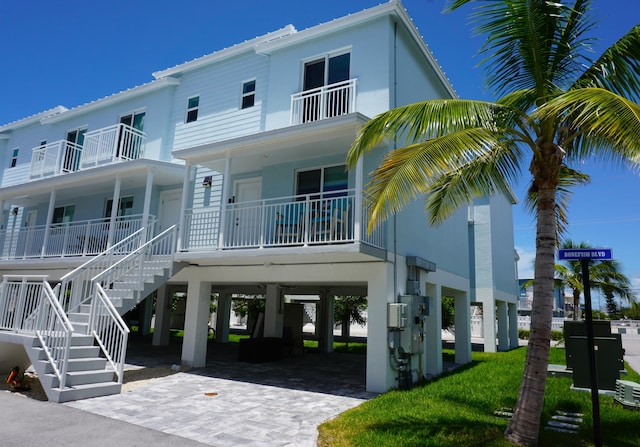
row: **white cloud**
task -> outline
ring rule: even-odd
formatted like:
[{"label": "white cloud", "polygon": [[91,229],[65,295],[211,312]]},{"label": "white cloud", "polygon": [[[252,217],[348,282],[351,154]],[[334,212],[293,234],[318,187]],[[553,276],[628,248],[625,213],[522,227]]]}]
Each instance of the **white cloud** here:
[{"label": "white cloud", "polygon": [[532,279],[534,276],[534,271],[535,249],[531,249],[527,247],[516,247],[516,250],[520,259],[519,258],[518,265],[518,279]]}]

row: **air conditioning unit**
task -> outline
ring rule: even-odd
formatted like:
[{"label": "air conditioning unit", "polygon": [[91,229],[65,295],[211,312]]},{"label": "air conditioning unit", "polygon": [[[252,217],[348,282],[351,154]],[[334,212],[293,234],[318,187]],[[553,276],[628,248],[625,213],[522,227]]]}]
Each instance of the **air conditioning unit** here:
[{"label": "air conditioning unit", "polygon": [[623,380],[618,379],[616,382],[616,391],[614,399],[621,404],[626,407],[636,408],[640,409],[640,384],[634,382]]}]

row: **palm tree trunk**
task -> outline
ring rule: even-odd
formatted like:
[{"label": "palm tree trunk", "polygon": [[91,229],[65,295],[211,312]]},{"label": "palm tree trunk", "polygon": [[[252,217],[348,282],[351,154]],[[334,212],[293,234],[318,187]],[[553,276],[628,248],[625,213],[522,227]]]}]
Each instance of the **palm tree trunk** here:
[{"label": "palm tree trunk", "polygon": [[523,377],[513,416],[504,434],[509,441],[520,445],[533,446],[537,445],[546,382],[550,348],[549,344],[552,318],[554,289],[554,266],[556,242],[556,190],[553,186],[545,190],[538,190],[535,269],[534,280],[534,294],[532,307],[531,326]]},{"label": "palm tree trunk", "polygon": [[580,319],[580,293],[581,293],[579,289],[573,289],[573,304],[574,308],[573,315],[573,320],[576,321]]}]

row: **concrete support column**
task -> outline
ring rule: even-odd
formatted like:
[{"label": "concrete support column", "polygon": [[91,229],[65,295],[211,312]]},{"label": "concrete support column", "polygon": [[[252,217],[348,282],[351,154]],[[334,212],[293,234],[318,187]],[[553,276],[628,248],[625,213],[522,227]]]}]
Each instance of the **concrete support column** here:
[{"label": "concrete support column", "polygon": [[168,287],[164,285],[158,288],[157,293],[154,331],[152,341],[152,345],[157,346],[165,346],[169,344],[170,332],[171,304],[171,294]]},{"label": "concrete support column", "polygon": [[490,297],[483,300],[482,303],[483,315],[482,319],[483,323],[484,343],[484,352],[497,352],[496,337],[497,337],[496,326],[496,307],[494,297]]},{"label": "concrete support column", "polygon": [[185,323],[182,354],[182,364],[188,367],[202,367],[206,365],[206,356],[211,290],[211,283],[194,280],[190,280],[188,284],[187,299],[185,317]]},{"label": "concrete support column", "polygon": [[471,339],[470,316],[470,301],[469,296],[465,293],[457,293],[454,298],[455,314],[455,361],[459,364],[465,364],[471,362]]},{"label": "concrete support column", "polygon": [[441,289],[440,285],[427,283],[425,288],[426,294],[429,298],[429,311],[428,315],[425,319],[425,340],[424,371],[427,376],[439,375],[443,372],[442,351],[442,302]]},{"label": "concrete support column", "polygon": [[508,312],[509,334],[509,348],[513,349],[519,346],[518,330],[517,307],[517,303],[508,303]]},{"label": "concrete support column", "polygon": [[149,335],[151,332],[151,322],[153,315],[153,303],[154,299],[153,294],[146,297],[141,304],[142,306],[140,310],[139,319],[139,334],[144,335]]},{"label": "concrete support column", "polygon": [[228,293],[220,293],[217,301],[216,322],[216,337],[215,339],[217,343],[228,343],[229,339],[230,316],[231,312],[232,294]]},{"label": "concrete support column", "polygon": [[385,263],[372,270],[368,283],[368,323],[366,377],[367,391],[376,392],[382,392],[398,386],[397,378],[399,374],[391,366],[391,344],[393,340],[387,328],[387,310],[388,304],[394,301],[393,263]]},{"label": "concrete support column", "polygon": [[267,284],[265,297],[266,299],[265,307],[264,330],[264,337],[276,337],[281,338],[283,333],[283,301],[280,287],[276,284]]},{"label": "concrete support column", "polygon": [[327,353],[333,352],[333,337],[334,313],[335,297],[326,290],[320,290],[320,296],[319,307],[316,315],[318,332],[318,352]]},{"label": "concrete support column", "polygon": [[505,351],[509,349],[509,333],[508,314],[507,303],[504,301],[497,301],[497,314],[498,336],[498,350]]}]

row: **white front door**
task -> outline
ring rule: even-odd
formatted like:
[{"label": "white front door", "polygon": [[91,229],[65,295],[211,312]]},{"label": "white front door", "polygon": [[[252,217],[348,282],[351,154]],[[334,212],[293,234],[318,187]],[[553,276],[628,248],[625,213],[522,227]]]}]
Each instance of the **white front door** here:
[{"label": "white front door", "polygon": [[182,194],[181,189],[164,191],[160,194],[160,203],[158,221],[159,228],[157,233],[160,233],[173,225],[180,223],[180,210]]},{"label": "white front door", "polygon": [[262,177],[255,177],[253,178],[237,180],[234,183],[234,202],[231,206],[233,207],[233,218],[231,240],[232,246],[240,247],[255,246],[260,245],[260,227],[262,211],[262,207],[260,206]]}]

